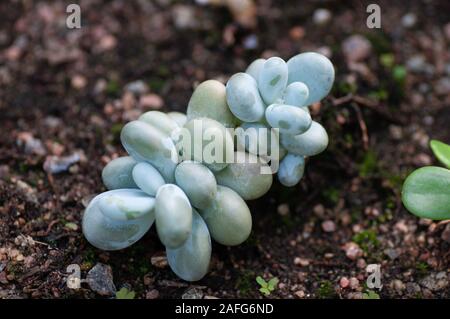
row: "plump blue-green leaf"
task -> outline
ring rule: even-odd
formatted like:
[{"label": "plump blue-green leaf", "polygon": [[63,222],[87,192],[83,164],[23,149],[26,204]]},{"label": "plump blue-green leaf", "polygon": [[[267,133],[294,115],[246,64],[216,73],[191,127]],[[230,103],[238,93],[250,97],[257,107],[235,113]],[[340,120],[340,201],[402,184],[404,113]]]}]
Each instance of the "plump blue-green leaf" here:
[{"label": "plump blue-green leaf", "polygon": [[437,220],[450,219],[450,170],[444,168],[432,166],[428,166],[416,170],[408,176],[404,183],[402,193],[402,200],[406,208],[412,213],[420,217]]},{"label": "plump blue-green leaf", "polygon": [[434,154],[439,161],[443,164],[450,168],[450,145],[449,145],[437,140],[431,140],[430,145],[431,148]]},{"label": "plump blue-green leaf", "polygon": [[197,281],[204,277],[208,272],[211,256],[211,238],[206,224],[200,215],[193,208],[192,213],[193,217],[192,226],[192,230],[188,238],[181,247],[174,249],[167,247],[166,248],[167,257],[169,265],[174,273],[185,281]]},{"label": "plump blue-green leaf", "polygon": [[[103,250],[117,250],[125,248],[131,245],[141,238],[149,229],[155,220],[153,207],[153,199],[140,190],[134,189],[116,189],[97,195],[89,204],[84,213],[82,223],[82,230],[85,237],[93,246]],[[110,204],[106,203],[100,204],[108,197],[110,201],[113,194],[115,198]],[[132,208],[125,204],[133,202]]]}]

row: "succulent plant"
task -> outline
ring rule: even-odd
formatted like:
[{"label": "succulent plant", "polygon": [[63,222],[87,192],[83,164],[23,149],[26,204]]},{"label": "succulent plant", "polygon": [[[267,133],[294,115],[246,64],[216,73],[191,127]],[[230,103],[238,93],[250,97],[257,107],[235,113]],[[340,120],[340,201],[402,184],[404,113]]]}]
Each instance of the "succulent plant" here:
[{"label": "succulent plant", "polygon": [[[128,247],[141,238],[155,222],[158,236],[165,246],[169,265],[180,278],[189,281],[200,280],[207,273],[211,255],[211,238],[221,244],[229,246],[239,245],[249,237],[252,226],[252,216],[245,201],[259,198],[269,191],[273,181],[271,163],[280,161],[278,179],[285,186],[294,186],[301,180],[305,167],[305,157],[318,154],[328,146],[328,135],[320,124],[312,120],[307,107],[328,95],[334,80],[334,68],[330,61],[322,55],[310,52],[297,55],[286,62],[280,58],[259,59],[250,64],[245,73],[237,73],[230,78],[226,85],[214,80],[205,81],[196,88],[188,104],[187,113],[150,111],[125,125],[121,132],[121,142],[130,156],[117,158],[108,163],[102,173],[103,182],[108,191],[96,196],[89,204],[83,216],[83,232],[87,240],[96,247],[105,250],[118,250]],[[212,160],[207,160],[201,155],[210,152]]]}]

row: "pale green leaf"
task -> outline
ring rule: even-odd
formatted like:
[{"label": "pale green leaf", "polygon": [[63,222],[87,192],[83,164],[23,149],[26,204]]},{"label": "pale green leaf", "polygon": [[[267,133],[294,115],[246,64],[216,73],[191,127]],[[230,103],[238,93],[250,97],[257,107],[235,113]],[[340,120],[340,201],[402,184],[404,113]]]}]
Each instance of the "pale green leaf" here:
[{"label": "pale green leaf", "polygon": [[258,290],[262,293],[267,296],[270,295],[270,291],[266,288],[261,288]]},{"label": "pale green leaf", "polygon": [[118,291],[116,293],[116,299],[134,299],[135,297],[135,292],[133,291],[129,291],[126,287],[122,288]]},{"label": "pale green leaf", "polygon": [[277,277],[273,277],[275,278],[270,279],[268,283],[268,286],[269,290],[273,291],[276,287],[278,285],[279,279]]},{"label": "pale green leaf", "polygon": [[264,288],[268,286],[267,282],[260,276],[257,276],[256,278],[256,282],[262,287]]},{"label": "pale green leaf", "polygon": [[65,224],[65,227],[71,230],[76,231],[78,230],[78,226],[77,224],[72,222],[69,222]]},{"label": "pale green leaf", "polygon": [[379,294],[371,290],[367,290],[364,294],[363,292],[363,299],[380,299],[380,298]]},{"label": "pale green leaf", "polygon": [[450,168],[450,145],[447,144],[437,140],[431,140],[430,145],[431,148],[434,154],[439,161],[443,164],[449,168]]},{"label": "pale green leaf", "polygon": [[436,220],[450,219],[450,170],[444,168],[432,166],[428,166],[416,170],[408,176],[403,185],[402,194],[402,201],[406,208],[412,213],[420,217]]}]

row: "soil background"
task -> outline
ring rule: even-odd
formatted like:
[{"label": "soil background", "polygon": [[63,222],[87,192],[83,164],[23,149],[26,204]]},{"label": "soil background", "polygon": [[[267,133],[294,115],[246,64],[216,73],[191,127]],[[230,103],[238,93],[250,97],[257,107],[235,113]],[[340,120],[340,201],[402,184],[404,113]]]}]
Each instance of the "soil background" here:
[{"label": "soil background", "polygon": [[[17,1],[0,2],[0,195],[0,298],[110,298],[97,293],[85,282],[80,289],[68,289],[66,266],[80,264],[82,279],[98,263],[109,265],[117,291],[124,286],[138,298],[264,298],[255,279],[277,277],[280,282],[269,298],[450,298],[450,225],[417,218],[406,211],[401,203],[401,186],[408,173],[421,166],[438,165],[428,146],[430,138],[450,143],[450,1],[377,1],[381,9],[381,29],[369,29],[366,25],[368,1],[256,1],[256,15],[236,16],[225,6],[200,5],[193,1],[112,1],[80,0],[82,28],[73,30],[66,27],[66,6],[73,1]],[[294,188],[284,188],[275,180],[270,192],[260,199],[249,202],[254,224],[251,236],[243,245],[227,248],[214,243],[210,273],[198,283],[187,283],[177,278],[168,267],[154,227],[135,245],[118,252],[102,252],[93,247],[83,238],[80,221],[86,204],[92,196],[106,190],[101,182],[101,170],[111,159],[125,154],[119,140],[120,128],[147,110],[184,111],[195,86],[207,79],[217,79],[225,83],[232,74],[244,70],[249,63],[259,57],[279,56],[286,59],[304,51],[317,51],[328,56],[336,67],[336,81],[330,96],[311,107],[312,116],[327,129],[331,141],[327,151],[308,160],[304,180]],[[381,264],[381,290],[367,288],[367,264]]]}]

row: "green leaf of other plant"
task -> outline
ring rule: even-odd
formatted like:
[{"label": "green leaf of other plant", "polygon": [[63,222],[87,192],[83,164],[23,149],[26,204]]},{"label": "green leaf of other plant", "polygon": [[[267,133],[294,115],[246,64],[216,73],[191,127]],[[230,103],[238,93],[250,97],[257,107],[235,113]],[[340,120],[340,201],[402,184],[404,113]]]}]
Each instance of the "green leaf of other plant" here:
[{"label": "green leaf of other plant", "polygon": [[270,290],[266,288],[261,288],[258,290],[266,296],[270,295]]},{"label": "green leaf of other plant", "polygon": [[275,290],[276,286],[277,287],[279,280],[277,277],[273,277],[275,278],[270,279],[268,283],[268,289],[271,291]]},{"label": "green leaf of other plant", "polygon": [[420,217],[436,220],[450,219],[450,170],[444,168],[432,166],[428,166],[416,170],[408,176],[403,185],[402,194],[402,201],[406,208],[412,213]]},{"label": "green leaf of other plant", "polygon": [[450,145],[449,145],[437,140],[431,140],[430,145],[431,148],[434,154],[439,161],[443,164],[449,168],[450,168]]},{"label": "green leaf of other plant", "polygon": [[271,278],[268,282],[261,277],[262,276],[257,276],[256,278],[256,282],[262,287],[258,290],[266,296],[270,295],[271,292],[274,291],[278,284],[279,280],[277,277],[275,277]]},{"label": "green leaf of other plant", "polygon": [[134,299],[135,297],[135,293],[134,291],[130,291],[126,288],[121,288],[120,290],[116,292],[116,299]]},{"label": "green leaf of other plant", "polygon": [[397,83],[402,84],[404,83],[407,73],[406,69],[404,66],[400,65],[397,65],[393,68],[392,73],[393,77]]},{"label": "green leaf of other plant", "polygon": [[260,276],[257,276],[256,279],[256,281],[261,287],[266,288],[268,285],[266,281]]},{"label": "green leaf of other plant", "polygon": [[380,295],[375,292],[371,290],[367,290],[364,294],[363,292],[363,299],[380,299]]}]

